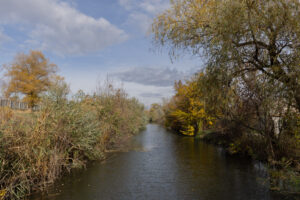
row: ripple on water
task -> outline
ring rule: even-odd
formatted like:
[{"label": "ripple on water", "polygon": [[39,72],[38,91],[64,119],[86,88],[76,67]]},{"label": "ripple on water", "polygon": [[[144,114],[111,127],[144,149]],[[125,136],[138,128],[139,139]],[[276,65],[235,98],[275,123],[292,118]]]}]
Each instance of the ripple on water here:
[{"label": "ripple on water", "polygon": [[74,172],[70,175],[65,177],[55,185],[54,189],[50,190],[48,195],[37,195],[34,199],[57,200],[84,200],[119,199],[123,200],[142,199],[148,199],[161,200],[165,199],[180,200],[220,200],[231,200],[240,199],[242,200],[279,199],[269,191],[266,185],[261,184],[258,178],[264,178],[263,167],[259,164],[241,160],[233,157],[227,156],[220,148],[210,145],[204,143],[191,137],[183,137],[169,132],[159,126],[151,124],[147,126],[147,130],[138,135],[133,137],[128,149],[124,152],[115,152],[103,163],[95,163],[84,170]]}]

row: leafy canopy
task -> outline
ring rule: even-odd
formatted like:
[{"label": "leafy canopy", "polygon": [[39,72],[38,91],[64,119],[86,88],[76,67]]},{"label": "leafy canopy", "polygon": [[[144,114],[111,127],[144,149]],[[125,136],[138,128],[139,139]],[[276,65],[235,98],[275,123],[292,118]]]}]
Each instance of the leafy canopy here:
[{"label": "leafy canopy", "polygon": [[54,75],[57,70],[57,66],[55,64],[49,63],[49,60],[45,58],[42,52],[38,51],[32,51],[27,55],[22,53],[22,54],[17,55],[15,59],[12,64],[5,66],[6,70],[5,76],[9,79],[8,83],[5,89],[5,95],[8,97],[14,94],[21,94],[25,95],[24,101],[28,102],[30,107],[34,107],[39,100],[40,93],[46,91],[51,84],[53,78],[58,77]]},{"label": "leafy canopy", "polygon": [[177,56],[179,50],[186,50],[196,55],[205,55],[207,59],[207,66],[217,68],[226,68],[226,71],[237,77],[241,77],[245,73],[254,71],[268,76],[269,81],[281,86],[287,98],[287,102],[293,99],[292,105],[300,111],[300,22],[300,2],[297,0],[267,0],[263,1],[259,0],[172,0],[171,7],[156,18],[153,24],[154,39],[159,44],[164,45],[169,47],[171,56]]},{"label": "leafy canopy", "polygon": [[202,87],[198,84],[202,84],[203,77],[203,73],[200,73],[192,78],[191,80],[187,80],[185,84],[180,81],[175,84],[175,89],[176,93],[175,95],[165,109],[166,115],[166,125],[171,127],[171,128],[180,132],[185,135],[195,135],[207,128],[211,126],[215,120],[215,118],[207,113],[207,109],[206,104],[204,100],[206,95],[201,89]]}]

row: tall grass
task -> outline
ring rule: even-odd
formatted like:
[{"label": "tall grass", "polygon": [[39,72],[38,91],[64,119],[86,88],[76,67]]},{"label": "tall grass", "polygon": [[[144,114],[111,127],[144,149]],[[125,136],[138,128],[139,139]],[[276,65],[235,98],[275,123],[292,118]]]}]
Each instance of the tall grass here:
[{"label": "tall grass", "polygon": [[71,100],[67,100],[66,96],[68,92],[65,85],[58,84],[51,89],[43,98],[42,103],[42,110],[38,112],[27,114],[17,114],[6,108],[1,108],[0,115],[0,199],[18,199],[23,198],[33,191],[42,190],[57,179],[65,172],[69,171],[73,168],[82,168],[89,161],[103,158],[105,150],[112,148],[122,137],[137,133],[141,128],[145,127],[144,108],[137,100],[128,98],[126,93],[121,89],[114,89],[111,85],[103,90],[107,92],[100,92],[92,96],[88,96],[81,92],[75,95]]}]

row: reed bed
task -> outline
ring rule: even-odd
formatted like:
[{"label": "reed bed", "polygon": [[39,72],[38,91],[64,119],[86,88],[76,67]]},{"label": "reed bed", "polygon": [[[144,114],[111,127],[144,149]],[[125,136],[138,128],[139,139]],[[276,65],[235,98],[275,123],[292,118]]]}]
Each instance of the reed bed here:
[{"label": "reed bed", "polygon": [[126,136],[138,133],[145,126],[144,107],[136,99],[128,98],[126,93],[121,89],[115,89],[110,85],[106,89],[92,96],[86,95],[82,92],[77,93],[71,100],[66,98],[67,93],[61,92],[60,88],[55,88],[44,96],[42,100],[42,108],[39,112],[25,113],[16,113],[8,108],[0,108],[0,199],[19,199],[24,198],[34,191],[43,190],[64,174],[64,172],[68,172],[74,168],[80,168],[84,167],[88,161],[103,159],[105,151],[114,147],[116,143]]}]

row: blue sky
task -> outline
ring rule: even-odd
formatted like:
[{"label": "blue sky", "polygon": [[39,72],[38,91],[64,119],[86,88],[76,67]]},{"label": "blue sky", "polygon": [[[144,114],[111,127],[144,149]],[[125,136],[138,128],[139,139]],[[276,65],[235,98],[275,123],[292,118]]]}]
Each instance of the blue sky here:
[{"label": "blue sky", "polygon": [[54,63],[60,68],[59,74],[65,77],[70,86],[73,93],[80,89],[88,93],[95,91],[96,86],[108,76],[118,85],[124,87],[130,96],[134,96],[147,105],[156,102],[160,102],[163,97],[170,97],[173,93],[173,84],[175,80],[182,79],[190,75],[200,68],[201,60],[187,55],[171,63],[167,50],[157,51],[152,43],[151,22],[156,15],[169,7],[169,0],[0,0],[0,65],[9,64],[17,53],[22,52],[27,53],[30,49],[42,51]]}]

